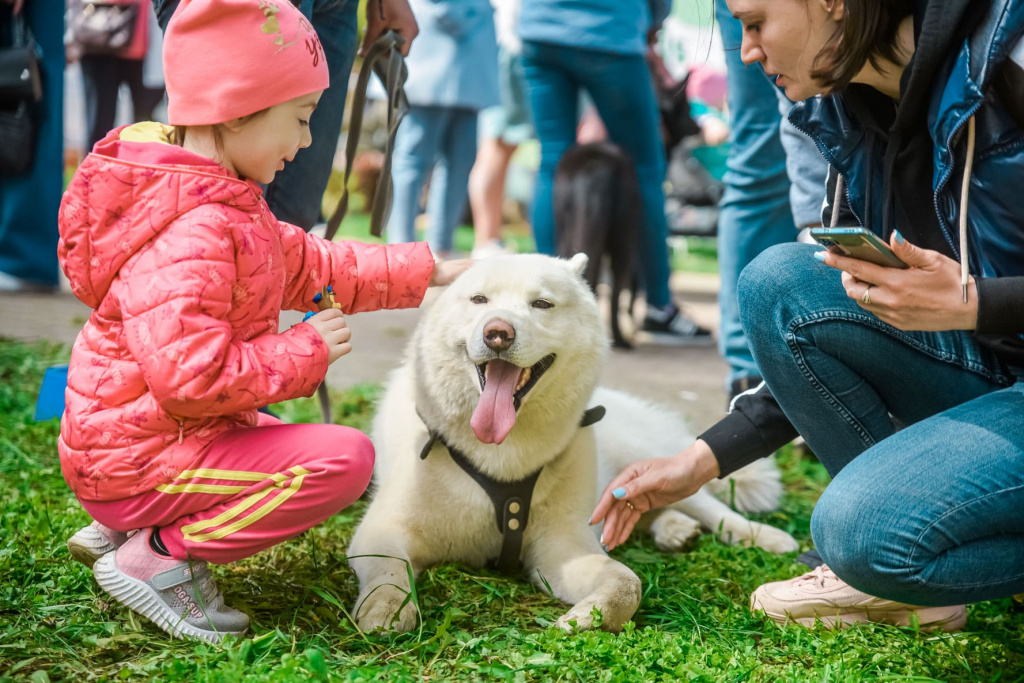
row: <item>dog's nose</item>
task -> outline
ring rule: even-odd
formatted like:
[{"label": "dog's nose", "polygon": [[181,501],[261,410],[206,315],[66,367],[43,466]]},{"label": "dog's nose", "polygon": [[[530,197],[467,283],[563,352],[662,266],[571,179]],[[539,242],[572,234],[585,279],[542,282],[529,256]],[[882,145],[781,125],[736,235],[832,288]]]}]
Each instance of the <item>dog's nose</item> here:
[{"label": "dog's nose", "polygon": [[515,330],[510,323],[498,318],[494,318],[485,325],[483,332],[485,344],[491,349],[499,352],[508,349],[514,341],[515,337]]}]

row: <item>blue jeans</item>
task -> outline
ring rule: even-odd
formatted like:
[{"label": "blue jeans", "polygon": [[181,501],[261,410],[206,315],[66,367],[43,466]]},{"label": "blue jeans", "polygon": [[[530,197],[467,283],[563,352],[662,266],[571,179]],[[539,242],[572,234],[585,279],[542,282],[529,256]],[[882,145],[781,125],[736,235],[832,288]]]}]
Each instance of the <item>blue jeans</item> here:
[{"label": "blue jeans", "polygon": [[387,228],[388,242],[415,242],[415,220],[419,213],[421,191],[429,174],[431,181],[427,207],[428,223],[426,238],[434,254],[452,251],[455,230],[462,218],[468,202],[468,179],[476,157],[478,111],[474,109],[433,106],[412,106],[403,120],[396,137],[392,161],[393,205]]},{"label": "blue jeans", "polygon": [[796,227],[819,222],[825,190],[826,163],[811,140],[794,128],[785,117],[792,104],[765,76],[761,65],[745,66],[740,57],[742,23],[733,17],[725,2],[716,2],[715,8],[725,50],[731,134],[724,195],[721,201],[718,231],[718,258],[721,283],[719,294],[720,316],[719,351],[729,365],[728,387],[736,379],[761,374],[750,352],[739,318],[736,283],[743,268],[767,248],[796,239]]},{"label": "blue jeans", "polygon": [[541,159],[533,212],[533,229],[538,251],[547,254],[557,254],[552,196],[555,169],[563,154],[575,143],[579,93],[582,88],[591,96],[612,141],[623,149],[635,162],[642,198],[646,229],[641,237],[640,260],[648,304],[661,307],[670,303],[667,231],[663,185],[666,168],[665,154],[660,132],[661,126],[649,70],[642,55],[628,55],[543,43],[524,41],[523,50],[524,72],[537,135],[541,145]]},{"label": "blue jeans", "polygon": [[739,281],[741,316],[755,359],[780,406],[833,477],[812,516],[812,535],[823,558],[842,579],[872,595],[918,605],[949,605],[986,600],[1024,592],[1024,394],[1023,383],[967,332],[904,332],[891,327],[846,296],[838,272],[813,259],[814,245],[786,244],[769,249],[746,268]]},{"label": "blue jeans", "polygon": [[[321,215],[321,204],[330,177],[343,119],[348,83],[358,45],[357,0],[302,0],[299,9],[311,22],[321,42],[331,77],[331,85],[323,94],[310,120],[311,145],[299,151],[294,158],[266,189],[265,197],[271,211],[278,219],[298,226],[307,231],[317,223]],[[155,0],[154,4],[161,27],[165,29],[179,0]]]},{"label": "blue jeans", "polygon": [[[0,272],[43,286],[57,286],[59,267],[57,257],[58,229],[57,222],[63,187],[63,91],[64,69],[63,22],[53,18],[63,16],[63,3],[59,0],[34,0],[24,5],[27,23],[42,53],[43,91],[33,165],[28,174],[20,176],[0,176]],[[9,6],[4,6],[0,11],[9,13]]]}]

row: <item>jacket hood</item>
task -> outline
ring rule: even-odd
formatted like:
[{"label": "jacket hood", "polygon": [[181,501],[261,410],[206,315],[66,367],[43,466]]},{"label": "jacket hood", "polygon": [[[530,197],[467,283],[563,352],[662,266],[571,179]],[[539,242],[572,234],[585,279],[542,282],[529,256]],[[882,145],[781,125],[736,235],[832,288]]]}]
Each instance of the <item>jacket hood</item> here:
[{"label": "jacket hood", "polygon": [[70,281],[73,293],[86,305],[96,308],[103,299],[124,263],[177,217],[206,203],[231,203],[243,209],[259,207],[261,190],[256,183],[242,180],[214,161],[170,143],[171,127],[159,123],[147,122],[115,129],[96,145],[80,166],[62,198],[59,220],[60,237],[58,254],[63,271]]}]

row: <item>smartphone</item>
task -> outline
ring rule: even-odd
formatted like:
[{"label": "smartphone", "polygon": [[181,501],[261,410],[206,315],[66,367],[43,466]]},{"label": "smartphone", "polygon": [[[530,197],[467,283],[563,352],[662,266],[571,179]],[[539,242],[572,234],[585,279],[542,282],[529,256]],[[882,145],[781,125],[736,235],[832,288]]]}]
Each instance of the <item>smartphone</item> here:
[{"label": "smartphone", "polygon": [[885,267],[904,269],[909,267],[898,258],[888,245],[879,237],[865,228],[859,227],[849,227],[847,228],[813,228],[810,233],[812,237],[828,250],[840,255],[870,262]]}]

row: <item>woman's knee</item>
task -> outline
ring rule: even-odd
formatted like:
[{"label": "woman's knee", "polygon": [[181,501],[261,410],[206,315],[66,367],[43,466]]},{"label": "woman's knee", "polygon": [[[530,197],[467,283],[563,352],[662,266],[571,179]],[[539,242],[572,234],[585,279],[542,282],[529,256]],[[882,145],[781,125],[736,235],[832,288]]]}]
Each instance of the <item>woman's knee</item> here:
[{"label": "woman's knee", "polygon": [[917,586],[915,569],[910,557],[914,542],[915,531],[899,521],[909,522],[912,517],[892,504],[894,499],[886,493],[886,487],[879,482],[865,482],[863,486],[843,486],[844,482],[841,475],[826,490],[816,505],[811,522],[811,531],[815,546],[824,561],[839,577],[852,586],[873,596],[907,602]]}]

